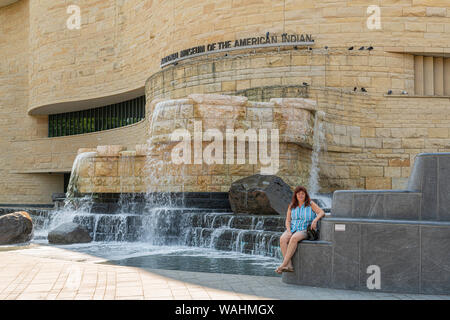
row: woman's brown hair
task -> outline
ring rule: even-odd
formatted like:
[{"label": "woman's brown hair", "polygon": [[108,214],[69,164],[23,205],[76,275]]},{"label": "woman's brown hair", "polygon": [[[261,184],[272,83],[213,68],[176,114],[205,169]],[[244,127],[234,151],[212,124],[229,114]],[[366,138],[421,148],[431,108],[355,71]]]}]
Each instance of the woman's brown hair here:
[{"label": "woman's brown hair", "polygon": [[311,200],[309,195],[305,187],[301,186],[299,186],[295,188],[294,192],[290,206],[291,209],[293,209],[299,206],[298,200],[296,194],[302,191],[305,193],[305,207],[310,206],[311,203],[310,202]]}]

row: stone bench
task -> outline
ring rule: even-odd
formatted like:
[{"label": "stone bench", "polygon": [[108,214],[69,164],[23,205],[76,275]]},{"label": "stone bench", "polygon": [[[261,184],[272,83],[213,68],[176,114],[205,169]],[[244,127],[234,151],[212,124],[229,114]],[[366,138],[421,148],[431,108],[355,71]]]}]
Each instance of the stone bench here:
[{"label": "stone bench", "polygon": [[283,282],[292,284],[369,291],[367,282],[372,273],[368,267],[375,266],[380,268],[381,287],[373,291],[432,294],[450,294],[450,153],[440,154],[419,154],[416,159],[406,190],[373,190],[336,191],[333,195],[331,215],[322,219],[320,239],[314,246],[305,241],[300,243],[292,259],[295,273],[283,273],[282,278]]},{"label": "stone bench", "polygon": [[405,190],[361,190],[335,191],[333,195],[332,209],[331,211],[333,216],[358,218],[375,218],[417,220],[450,221],[450,153],[424,153],[416,156],[412,172]]}]

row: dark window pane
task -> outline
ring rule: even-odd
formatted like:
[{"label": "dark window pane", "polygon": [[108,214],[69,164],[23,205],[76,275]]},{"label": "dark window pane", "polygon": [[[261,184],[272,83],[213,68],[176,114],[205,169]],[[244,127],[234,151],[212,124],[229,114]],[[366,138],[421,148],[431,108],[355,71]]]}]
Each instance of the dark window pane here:
[{"label": "dark window pane", "polygon": [[85,116],[84,111],[80,111],[80,127],[81,131],[80,132],[81,134],[85,133]]},{"label": "dark window pane", "polygon": [[62,135],[65,136],[66,134],[66,118],[65,114],[63,114],[61,115],[61,119]]},{"label": "dark window pane", "polygon": [[109,105],[106,109],[106,129],[111,129],[111,110]]},{"label": "dark window pane", "polygon": [[140,118],[143,119],[145,118],[145,106],[146,100],[145,102],[145,97],[142,97],[141,100],[141,111]]},{"label": "dark window pane", "polygon": [[95,122],[94,124],[95,118],[95,109],[90,109],[90,132],[94,132],[95,130]]},{"label": "dark window pane", "polygon": [[53,137],[52,119],[52,115],[49,115],[48,118],[48,137]]},{"label": "dark window pane", "polygon": [[78,132],[76,133],[81,134],[82,134],[83,130],[82,119],[83,118],[82,111],[78,111],[77,114],[77,118]]},{"label": "dark window pane", "polygon": [[131,124],[131,101],[127,101],[127,109],[126,113],[127,121],[127,125]]},{"label": "dark window pane", "polygon": [[72,113],[67,113],[66,117],[67,121],[67,135],[71,135],[72,133],[72,125],[71,127],[72,121]]},{"label": "dark window pane", "polygon": [[87,133],[88,132],[88,128],[87,119],[88,121],[87,115],[87,111],[83,111],[83,133]]},{"label": "dark window pane", "polygon": [[76,134],[80,134],[81,132],[81,119],[80,121],[81,116],[79,110],[78,113],[77,111],[75,116],[76,130]]},{"label": "dark window pane", "polygon": [[99,129],[100,131],[103,130],[103,108],[99,108]]},{"label": "dark window pane", "polygon": [[141,98],[139,98],[141,97],[137,98],[137,121],[140,121],[141,119]]},{"label": "dark window pane", "polygon": [[91,110],[87,110],[87,132],[90,133],[91,131]]},{"label": "dark window pane", "polygon": [[121,109],[121,126],[125,126],[126,124],[126,103],[122,102],[120,107]]},{"label": "dark window pane", "polygon": [[98,108],[94,109],[93,110],[92,116],[93,118],[93,131],[96,132],[94,131],[99,131],[98,126]]},{"label": "dark window pane", "polygon": [[48,117],[48,136],[51,137],[63,136],[87,133],[105,130],[133,124],[145,118],[145,95],[134,99],[106,106],[80,111],[50,115]]},{"label": "dark window pane", "polygon": [[83,135],[86,131],[84,130],[86,130],[85,119],[85,111],[82,111],[80,112],[81,116],[81,132]]},{"label": "dark window pane", "polygon": [[58,115],[54,115],[54,136],[57,137],[58,135]]},{"label": "dark window pane", "polygon": [[134,123],[134,113],[135,103],[135,99],[134,99],[130,101],[130,114],[131,124]]},{"label": "dark window pane", "polygon": [[70,135],[71,133],[71,115],[72,114],[68,113],[66,115],[66,135]]},{"label": "dark window pane", "polygon": [[116,127],[121,127],[120,114],[120,104],[116,104],[115,107],[116,105]]},{"label": "dark window pane", "polygon": [[119,103],[118,106],[118,125],[119,127],[122,126],[122,103]]},{"label": "dark window pane", "polygon": [[57,135],[60,136],[61,136],[62,132],[61,127],[61,114],[58,114],[57,117]]},{"label": "dark window pane", "polygon": [[118,127],[117,118],[117,104],[114,104],[112,108],[113,110],[113,128],[117,128]]},{"label": "dark window pane", "polygon": [[138,104],[137,106],[138,99],[134,99],[133,102],[133,123],[136,123],[137,121],[137,110]]},{"label": "dark window pane", "polygon": [[82,116],[81,118],[81,112],[79,111],[78,110],[76,118],[77,126],[77,134],[81,134],[82,133],[81,120]]}]

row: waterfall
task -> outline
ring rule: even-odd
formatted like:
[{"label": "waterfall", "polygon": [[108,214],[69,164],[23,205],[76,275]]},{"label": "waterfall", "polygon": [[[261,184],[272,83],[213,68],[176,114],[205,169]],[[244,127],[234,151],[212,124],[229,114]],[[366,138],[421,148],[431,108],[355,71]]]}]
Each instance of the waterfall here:
[{"label": "waterfall", "polygon": [[[136,212],[136,205],[135,182],[136,177],[135,172],[135,160],[136,152],[132,151],[125,151],[120,154],[118,165],[118,169],[120,185],[120,194],[118,203],[118,207],[121,213],[132,212]],[[128,192],[123,192],[126,190]]]},{"label": "waterfall", "polygon": [[73,164],[66,194],[66,199],[71,200],[73,200],[79,193],[79,191],[77,185],[78,181],[80,177],[80,171],[81,167],[87,159],[95,156],[97,152],[85,152],[77,155],[75,159]]},{"label": "waterfall", "polygon": [[[76,222],[88,230],[95,242],[138,242],[158,246],[191,246],[249,254],[281,257],[279,250],[279,238],[284,228],[284,217],[274,216],[257,217],[248,215],[235,215],[229,212],[218,212],[208,209],[188,209],[183,206],[184,200],[180,192],[184,192],[183,177],[185,166],[177,167],[172,164],[170,150],[170,127],[162,128],[173,114],[167,110],[175,111],[188,104],[188,100],[184,101],[163,101],[155,105],[150,122],[151,138],[147,144],[147,155],[144,169],[145,173],[146,194],[144,198],[136,196],[134,186],[136,159],[132,151],[122,151],[118,159],[118,176],[121,188],[114,191],[121,193],[117,198],[104,198],[99,202],[91,197],[86,197],[80,201],[77,197],[80,193],[77,187],[78,179],[86,177],[87,168],[92,171],[92,167],[85,166],[86,161],[97,153],[91,152],[79,154],[74,162],[65,207],[48,216],[49,222],[45,226],[49,231],[63,222]],[[321,129],[316,129],[315,134],[320,133]],[[172,185],[174,189],[166,189]],[[316,120],[316,126],[320,123]]]},{"label": "waterfall", "polygon": [[320,169],[319,166],[319,157],[321,149],[326,150],[326,138],[324,128],[324,122],[322,121],[325,115],[325,113],[321,111],[317,111],[315,115],[314,123],[313,148],[311,158],[311,163],[309,183],[309,191],[310,195],[316,195],[320,191],[319,176]]},{"label": "waterfall", "polygon": [[[178,206],[183,206],[184,202],[184,196],[179,194],[174,196],[170,194],[175,192],[180,193],[184,192],[184,178],[186,170],[186,166],[177,166],[172,163],[170,149],[170,134],[166,129],[171,129],[171,124],[164,124],[173,120],[168,110],[171,109],[176,115],[180,112],[182,106],[188,105],[190,100],[186,99],[184,100],[169,100],[160,102],[155,105],[150,123],[150,137],[147,143],[148,146],[145,167],[145,178],[147,203],[149,207],[159,206],[168,208]],[[162,124],[169,127],[162,129],[158,126]]]}]

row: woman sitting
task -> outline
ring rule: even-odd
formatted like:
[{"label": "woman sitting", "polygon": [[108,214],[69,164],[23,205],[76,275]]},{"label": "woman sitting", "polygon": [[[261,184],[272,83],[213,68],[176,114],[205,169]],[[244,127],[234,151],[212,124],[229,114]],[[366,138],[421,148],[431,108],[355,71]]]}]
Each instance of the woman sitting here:
[{"label": "woman sitting", "polygon": [[288,206],[286,221],[286,230],[280,238],[280,247],[284,259],[282,263],[275,271],[280,274],[283,272],[292,272],[294,271],[291,259],[297,248],[298,242],[307,238],[307,228],[309,224],[313,230],[317,230],[317,223],[326,213],[313,201],[310,198],[306,188],[300,186],[295,189],[291,204]]}]

